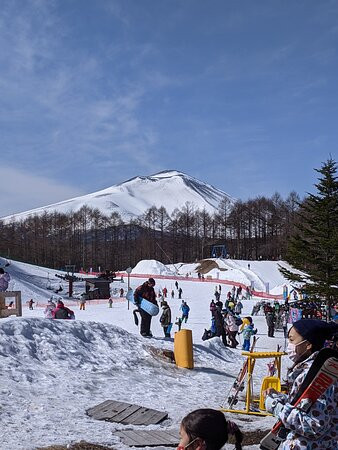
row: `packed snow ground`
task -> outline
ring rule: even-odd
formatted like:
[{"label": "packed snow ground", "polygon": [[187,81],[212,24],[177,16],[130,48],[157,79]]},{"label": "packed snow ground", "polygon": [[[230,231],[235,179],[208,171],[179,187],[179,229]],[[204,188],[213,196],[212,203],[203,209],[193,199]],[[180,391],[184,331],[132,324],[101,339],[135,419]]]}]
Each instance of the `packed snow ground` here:
[{"label": "packed snow ground", "polygon": [[[129,309],[126,301],[116,297],[111,310],[106,302],[99,304],[87,302],[86,311],[79,311],[76,302],[64,300],[76,313],[76,321],[55,321],[44,319],[43,312],[44,306],[51,293],[45,286],[58,287],[59,281],[54,275],[59,272],[12,261],[8,271],[12,277],[10,289],[22,291],[24,308],[22,318],[11,317],[0,321],[0,390],[1,394],[0,415],[0,449],[5,450],[32,450],[45,445],[74,443],[81,440],[108,445],[123,450],[127,448],[112,434],[116,431],[127,426],[90,419],[85,413],[87,409],[107,399],[130,402],[168,412],[169,418],[156,428],[178,428],[182,417],[191,410],[202,407],[218,408],[223,402],[243,362],[240,349],[225,348],[218,337],[205,342],[201,340],[204,328],[210,328],[210,316],[209,305],[215,289],[215,284],[196,281],[178,281],[183,290],[183,298],[190,305],[191,313],[186,327],[193,331],[195,370],[181,369],[153,357],[148,346],[173,349],[173,341],[164,340],[158,316],[152,319],[153,339],[145,339],[140,336],[133,320],[131,304]],[[275,350],[278,343],[284,346],[283,333],[276,331],[276,338],[268,338],[264,316],[253,318],[258,330],[257,350]],[[228,414],[240,425],[243,430],[268,429],[275,419]],[[176,298],[168,300],[174,318],[180,315],[180,302],[173,280],[162,280],[158,279],[155,290],[166,286],[169,292],[174,289]],[[267,375],[266,361],[258,360],[255,369],[255,386],[258,393],[262,377]],[[243,301],[244,307],[243,315],[250,314],[255,300]],[[25,302],[33,297],[36,302],[35,309],[30,311]],[[132,278],[130,285],[134,288],[145,280]],[[114,289],[126,288],[126,283],[113,282]],[[232,286],[223,285],[221,301]],[[83,292],[83,283],[75,283],[76,292]],[[284,371],[289,361],[285,358],[283,365]],[[62,281],[64,294],[67,286]],[[230,445],[224,448],[234,448]]]}]

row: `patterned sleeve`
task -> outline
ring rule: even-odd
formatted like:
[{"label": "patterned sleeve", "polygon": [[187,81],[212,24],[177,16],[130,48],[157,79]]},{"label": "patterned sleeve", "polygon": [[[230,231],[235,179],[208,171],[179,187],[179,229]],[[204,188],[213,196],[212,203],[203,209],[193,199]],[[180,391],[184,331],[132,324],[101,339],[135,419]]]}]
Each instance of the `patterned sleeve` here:
[{"label": "patterned sleeve", "polygon": [[279,413],[279,418],[287,428],[293,431],[297,434],[301,435],[309,439],[318,439],[319,436],[326,435],[330,426],[330,419],[332,407],[332,403],[334,400],[334,386],[331,386],[313,405],[308,412],[301,410],[302,404],[299,405],[299,409],[288,403],[286,403]]}]

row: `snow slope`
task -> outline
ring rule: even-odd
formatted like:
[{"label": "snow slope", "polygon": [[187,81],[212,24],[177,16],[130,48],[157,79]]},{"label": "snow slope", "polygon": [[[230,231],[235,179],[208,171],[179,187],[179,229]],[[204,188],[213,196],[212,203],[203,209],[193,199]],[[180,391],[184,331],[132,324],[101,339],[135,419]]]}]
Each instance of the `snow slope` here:
[{"label": "snow slope", "polygon": [[159,207],[164,206],[170,215],[175,208],[182,208],[188,202],[194,204],[196,208],[205,209],[210,213],[214,212],[223,198],[228,198],[231,204],[235,200],[224,192],[212,186],[184,173],[173,170],[158,173],[151,176],[139,176],[126,181],[120,184],[89,194],[53,204],[9,216],[3,217],[4,221],[25,219],[31,215],[40,215],[46,212],[57,211],[61,213],[66,213],[70,211],[77,211],[85,205],[94,208],[98,208],[102,213],[109,215],[114,212],[120,213],[123,219],[127,220],[140,215],[153,206]]},{"label": "snow slope", "polygon": [[[154,358],[149,351],[149,346],[174,349],[172,340],[164,340],[158,316],[152,319],[153,339],[141,338],[133,321],[132,308],[128,310],[127,302],[116,297],[111,310],[106,302],[99,304],[88,301],[86,311],[79,311],[77,303],[64,296],[64,300],[76,313],[76,321],[54,321],[43,318],[44,305],[51,292],[44,287],[55,271],[20,263],[12,262],[8,269],[16,289],[22,289],[24,303],[22,319],[14,317],[0,320],[0,390],[1,394],[0,435],[0,449],[5,450],[32,450],[43,445],[74,443],[84,439],[88,441],[112,446],[120,450],[127,449],[112,433],[125,426],[94,420],[85,415],[85,410],[107,399],[131,402],[169,412],[169,419],[154,428],[177,428],[181,419],[187,412],[200,407],[218,408],[222,403],[242,363],[241,351],[225,348],[218,337],[203,343],[201,337],[205,328],[210,326],[209,304],[215,289],[215,284],[179,279],[179,284],[183,290],[183,297],[192,308],[186,327],[193,331],[195,369],[191,371],[179,368]],[[275,350],[277,343],[285,344],[281,332],[276,332],[276,338],[267,337],[264,316],[257,316],[255,320],[259,338],[257,350]],[[251,417],[249,423],[246,416],[235,416],[235,420],[245,430],[268,429],[275,419]],[[180,305],[173,279],[157,279],[156,290],[165,286],[175,291],[175,299],[169,299],[173,318],[180,315]],[[261,360],[256,363],[254,384],[257,392],[260,381],[266,374],[266,361]],[[28,309],[25,301],[33,296],[37,303],[33,311]],[[244,301],[244,314],[250,314],[254,301]],[[143,282],[142,278],[131,278],[131,284],[133,288]],[[228,287],[223,284],[221,300],[225,299]],[[126,287],[126,283],[114,282],[114,288]],[[78,283],[76,288],[80,291],[84,284]],[[145,270],[148,263],[142,262]]]}]

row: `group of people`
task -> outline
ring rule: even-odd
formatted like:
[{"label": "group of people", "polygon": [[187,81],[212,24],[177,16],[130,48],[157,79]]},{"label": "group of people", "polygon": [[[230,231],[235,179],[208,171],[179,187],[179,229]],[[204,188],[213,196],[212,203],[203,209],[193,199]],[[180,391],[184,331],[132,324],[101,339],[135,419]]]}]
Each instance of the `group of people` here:
[{"label": "group of people", "polygon": [[[154,305],[158,306],[155,290],[154,288],[156,284],[155,280],[151,277],[141,285],[136,288],[133,295],[135,305],[139,306],[143,298]],[[159,292],[159,296],[161,300],[160,305],[162,309],[162,312],[160,316],[160,323],[163,329],[164,335],[167,338],[171,338],[170,333],[173,325],[171,309],[167,300],[166,300],[168,292],[166,288],[162,288],[162,292]],[[145,337],[152,337],[151,327],[152,315],[141,307],[139,307],[135,312],[139,313],[141,319],[140,328],[140,334]],[[186,301],[182,300],[180,307],[182,313],[181,317],[177,318],[177,322],[176,322],[180,329],[183,322],[187,323],[189,315],[190,308]],[[175,286],[178,292],[178,298],[181,298],[183,290],[179,286],[176,280]]]},{"label": "group of people", "polygon": [[48,302],[46,307],[44,311],[45,318],[52,319],[63,319],[74,320],[75,316],[74,311],[73,311],[64,305],[63,301],[59,299],[56,304],[51,298]]}]

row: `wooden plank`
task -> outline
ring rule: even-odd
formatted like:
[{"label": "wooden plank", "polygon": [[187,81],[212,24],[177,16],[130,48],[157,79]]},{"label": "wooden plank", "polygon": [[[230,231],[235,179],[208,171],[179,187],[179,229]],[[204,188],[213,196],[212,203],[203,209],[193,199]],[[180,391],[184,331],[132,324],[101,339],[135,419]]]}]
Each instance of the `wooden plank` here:
[{"label": "wooden plank", "polygon": [[142,418],[142,422],[133,422],[134,425],[144,425],[157,424],[159,423],[168,417],[168,413],[155,410],[149,409],[145,411],[141,418]]},{"label": "wooden plank", "polygon": [[132,417],[129,418],[129,424],[138,425],[142,425],[144,424],[143,419],[144,413],[148,411],[149,409],[150,408],[141,407],[138,411],[134,413]]},{"label": "wooden plank", "polygon": [[107,419],[117,415],[122,412],[131,405],[128,403],[112,401],[113,400],[108,400],[94,407],[87,410],[87,414],[92,417],[99,420]]},{"label": "wooden plank", "polygon": [[110,417],[110,420],[114,422],[126,424],[129,424],[128,418],[131,416],[141,408],[140,406],[130,404],[126,409],[115,415]]},{"label": "wooden plank", "polygon": [[90,408],[86,411],[88,415],[90,415],[96,411],[97,411],[102,408],[105,408],[111,401],[112,400],[107,400],[102,403],[100,403],[100,404]]},{"label": "wooden plank", "polygon": [[177,446],[180,440],[178,434],[178,430],[128,430],[124,431],[120,431],[115,433],[122,441],[125,445],[132,446],[140,447],[153,446],[168,446],[172,447]]},{"label": "wooden plank", "polygon": [[123,402],[119,402],[112,400],[107,400],[87,410],[88,415],[98,420],[105,420],[118,423],[138,425],[145,425],[156,424],[162,421],[168,417],[167,412],[159,411]]},{"label": "wooden plank", "polygon": [[140,439],[138,434],[132,430],[127,430],[129,431],[119,431],[114,434],[119,437],[122,441],[124,443],[127,445],[132,446],[136,446],[140,445]]},{"label": "wooden plank", "polygon": [[176,445],[178,444],[180,439],[179,438],[178,436],[175,437],[168,433],[164,430],[151,430],[151,433],[154,438],[154,442],[161,442],[162,444],[163,445],[168,444],[172,444]]}]

